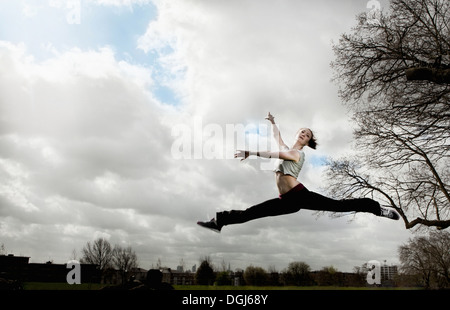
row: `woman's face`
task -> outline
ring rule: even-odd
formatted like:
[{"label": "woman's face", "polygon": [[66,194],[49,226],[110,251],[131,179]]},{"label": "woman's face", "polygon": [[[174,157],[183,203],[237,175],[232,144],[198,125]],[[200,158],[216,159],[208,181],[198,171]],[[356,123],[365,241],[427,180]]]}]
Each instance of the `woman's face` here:
[{"label": "woman's face", "polygon": [[308,145],[308,143],[312,136],[312,133],[310,129],[306,128],[302,128],[300,129],[299,129],[296,135],[296,140],[300,142],[300,144],[304,146]]}]

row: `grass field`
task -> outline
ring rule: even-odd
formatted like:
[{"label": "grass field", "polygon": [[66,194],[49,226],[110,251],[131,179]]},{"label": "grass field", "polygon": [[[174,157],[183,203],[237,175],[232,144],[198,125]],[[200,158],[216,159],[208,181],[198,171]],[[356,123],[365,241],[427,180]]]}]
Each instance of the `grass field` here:
[{"label": "grass field", "polygon": [[93,284],[88,283],[76,284],[71,285],[66,283],[39,282],[26,282],[22,284],[24,290],[98,290],[105,286],[104,284],[93,283]]},{"label": "grass field", "polygon": [[[174,285],[175,290],[225,290],[229,291],[234,290],[420,290],[423,288],[397,287],[348,287],[326,286],[305,286],[301,287],[297,286],[228,286],[213,286],[191,285]],[[104,284],[97,284],[99,283],[90,284],[86,283],[77,285],[77,284],[70,285],[66,283],[56,283],[34,282],[25,282],[23,285],[24,290],[98,290],[105,286]]]}]

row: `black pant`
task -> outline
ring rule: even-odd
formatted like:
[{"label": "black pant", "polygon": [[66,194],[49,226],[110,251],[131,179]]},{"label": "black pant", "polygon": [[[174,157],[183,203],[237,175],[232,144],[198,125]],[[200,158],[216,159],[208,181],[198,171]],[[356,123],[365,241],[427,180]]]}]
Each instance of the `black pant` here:
[{"label": "black pant", "polygon": [[368,198],[337,200],[332,199],[308,190],[301,183],[288,192],[282,195],[278,198],[268,200],[262,203],[253,206],[245,210],[234,210],[221,212],[217,213],[217,224],[220,226],[243,223],[255,219],[271,216],[276,216],[298,212],[301,209],[336,212],[367,212],[377,215],[381,214],[380,206],[378,202]]}]

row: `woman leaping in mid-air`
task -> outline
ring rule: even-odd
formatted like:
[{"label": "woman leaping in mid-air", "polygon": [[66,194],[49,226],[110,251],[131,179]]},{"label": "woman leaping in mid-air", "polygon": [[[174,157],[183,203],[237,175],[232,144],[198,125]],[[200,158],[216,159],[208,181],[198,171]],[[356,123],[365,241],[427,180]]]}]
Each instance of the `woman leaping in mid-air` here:
[{"label": "woman leaping in mid-air", "polygon": [[303,128],[299,129],[295,137],[295,141],[291,149],[283,142],[278,128],[274,121],[274,117],[269,113],[267,118],[272,124],[274,137],[278,144],[280,152],[256,152],[244,150],[240,150],[236,151],[235,158],[242,158],[241,161],[250,156],[255,155],[264,158],[279,158],[280,162],[275,170],[276,176],[276,183],[280,194],[278,198],[272,199],[253,206],[245,210],[234,210],[218,212],[215,219],[214,218],[208,222],[197,222],[198,225],[215,231],[220,232],[223,226],[243,223],[251,220],[271,216],[276,216],[298,212],[301,209],[305,209],[321,211],[342,212],[364,212],[371,213],[377,216],[385,217],[396,220],[399,220],[399,215],[393,208],[383,207],[377,202],[369,198],[365,198],[336,200],[329,198],[308,190],[304,185],[297,180],[305,159],[303,147],[308,146],[315,150],[317,144],[314,136],[311,130],[307,128]]}]

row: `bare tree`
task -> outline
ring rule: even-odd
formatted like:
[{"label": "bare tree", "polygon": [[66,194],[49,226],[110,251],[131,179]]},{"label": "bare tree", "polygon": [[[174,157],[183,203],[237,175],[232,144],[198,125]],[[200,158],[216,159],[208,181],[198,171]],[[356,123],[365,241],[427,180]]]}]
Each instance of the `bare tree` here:
[{"label": "bare tree", "polygon": [[81,263],[92,264],[98,265],[98,268],[103,271],[111,267],[113,254],[113,250],[110,243],[106,239],[102,238],[98,238],[91,244],[89,241],[86,245],[82,250],[82,254],[83,256],[80,261]]},{"label": "bare tree", "polygon": [[0,255],[6,255],[7,253],[7,251],[3,243],[0,245]]},{"label": "bare tree", "polygon": [[122,283],[125,283],[130,272],[132,270],[138,267],[137,255],[132,249],[131,247],[124,248],[120,246],[116,245],[112,252],[112,262],[115,268],[116,268],[120,271],[122,278]]},{"label": "bare tree", "polygon": [[[419,225],[446,228],[450,226],[450,168],[450,82],[442,78],[450,67],[450,2],[446,0],[392,0],[390,10],[379,15],[379,23],[368,23],[366,14],[359,15],[357,25],[351,34],[343,34],[338,43],[333,47],[336,57],[332,65],[335,72],[335,81],[339,82],[341,99],[354,114],[353,119],[357,126],[354,133],[356,143],[357,157],[329,161],[328,176],[330,180],[330,191],[334,196],[372,195],[395,208],[403,218],[407,229]],[[428,70],[434,74],[423,73]]]},{"label": "bare tree", "polygon": [[399,255],[402,266],[402,270],[405,274],[414,275],[419,275],[424,286],[428,288],[450,288],[450,233],[446,231],[438,232],[434,231],[428,236],[421,236],[410,239],[408,243],[399,247]]}]

